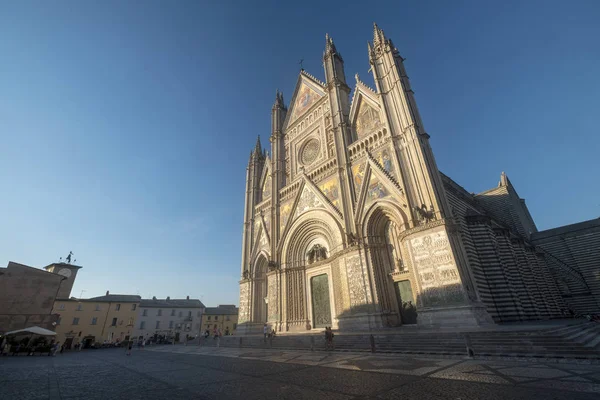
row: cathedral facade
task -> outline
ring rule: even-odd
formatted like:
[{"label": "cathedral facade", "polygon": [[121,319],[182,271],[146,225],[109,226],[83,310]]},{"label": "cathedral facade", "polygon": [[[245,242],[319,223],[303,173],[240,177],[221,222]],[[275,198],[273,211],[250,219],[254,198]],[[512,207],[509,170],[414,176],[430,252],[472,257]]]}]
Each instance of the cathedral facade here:
[{"label": "cathedral facade", "polygon": [[259,140],[250,155],[247,171],[240,288],[239,333],[261,332],[264,322],[279,332],[303,332],[328,326],[343,330],[364,330],[412,324],[431,326],[476,326],[499,322],[559,317],[565,306],[552,271],[547,267],[543,251],[532,244],[529,238],[537,229],[525,205],[504,173],[495,189],[476,195],[470,194],[438,170],[400,53],[376,25],[367,51],[376,88],[370,88],[357,76],[353,91],[346,79],[343,60],[332,39],[327,36],[323,58],[325,83],[301,70],[289,108],[278,91],[272,110],[271,151],[267,154]]}]

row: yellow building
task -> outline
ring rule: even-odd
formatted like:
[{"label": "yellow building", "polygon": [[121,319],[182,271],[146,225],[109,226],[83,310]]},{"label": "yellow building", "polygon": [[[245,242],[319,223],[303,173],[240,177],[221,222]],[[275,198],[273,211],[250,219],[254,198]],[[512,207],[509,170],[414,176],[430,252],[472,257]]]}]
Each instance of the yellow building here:
[{"label": "yellow building", "polygon": [[68,348],[72,348],[76,344],[83,343],[84,348],[94,344],[107,342],[112,343],[129,340],[133,330],[141,297],[134,295],[112,295],[107,291],[106,295],[87,299],[56,299],[54,303],[53,312],[60,315],[56,328],[56,340]]},{"label": "yellow building", "polygon": [[207,307],[204,314],[202,316],[202,332],[208,331],[212,336],[214,328],[217,328],[221,330],[222,335],[229,335],[234,334],[237,328],[238,316],[238,308],[234,305],[220,305],[217,307]]}]

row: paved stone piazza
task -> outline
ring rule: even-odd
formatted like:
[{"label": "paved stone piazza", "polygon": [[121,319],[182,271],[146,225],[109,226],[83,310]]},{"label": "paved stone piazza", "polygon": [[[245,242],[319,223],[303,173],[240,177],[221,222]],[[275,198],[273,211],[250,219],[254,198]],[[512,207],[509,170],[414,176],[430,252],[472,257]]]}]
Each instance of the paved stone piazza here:
[{"label": "paved stone piazza", "polygon": [[0,399],[245,399],[453,399],[457,400],[478,399],[597,399],[600,395],[600,366],[585,363],[493,360],[475,360],[464,358],[436,358],[401,355],[385,355],[364,353],[309,351],[284,351],[261,349],[242,349],[166,345],[137,350],[129,357],[123,349],[90,350],[63,354],[55,357],[41,356],[0,357]]}]

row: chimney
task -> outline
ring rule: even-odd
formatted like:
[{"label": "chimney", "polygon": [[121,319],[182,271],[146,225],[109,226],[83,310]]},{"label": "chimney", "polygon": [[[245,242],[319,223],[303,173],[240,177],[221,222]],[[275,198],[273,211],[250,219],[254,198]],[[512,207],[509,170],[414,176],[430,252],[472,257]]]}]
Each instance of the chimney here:
[{"label": "chimney", "polygon": [[167,295],[166,300],[169,301],[170,299],[169,295],[168,297]]},{"label": "chimney", "polygon": [[189,300],[189,296],[190,295],[186,296],[186,300]]},{"label": "chimney", "polygon": [[106,294],[107,297],[109,295],[109,291],[107,289]]}]

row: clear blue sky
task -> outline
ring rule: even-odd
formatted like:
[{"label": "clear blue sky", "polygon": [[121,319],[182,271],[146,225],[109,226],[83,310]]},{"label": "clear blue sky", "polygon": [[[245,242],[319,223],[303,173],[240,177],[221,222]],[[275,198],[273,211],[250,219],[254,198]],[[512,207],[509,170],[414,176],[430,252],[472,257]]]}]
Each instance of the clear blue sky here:
[{"label": "clear blue sky", "polygon": [[359,6],[344,2],[275,2],[159,1],[0,1],[0,265],[12,260],[41,268],[72,251],[82,268],[72,295],[96,296],[106,292],[178,297],[201,297],[205,304],[237,303],[246,162],[258,133],[268,142],[271,108],[278,87],[290,101],[302,57],[307,71],[323,80],[321,58],[327,33],[331,34],[344,58],[349,82],[356,71],[370,84],[366,41],[372,40],[372,22],[376,21],[394,41],[403,56],[440,169],[470,191],[479,192],[495,186],[503,169],[525,199],[540,230],[599,217],[600,129],[600,1],[521,1],[483,2],[414,1],[366,2]]}]

